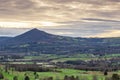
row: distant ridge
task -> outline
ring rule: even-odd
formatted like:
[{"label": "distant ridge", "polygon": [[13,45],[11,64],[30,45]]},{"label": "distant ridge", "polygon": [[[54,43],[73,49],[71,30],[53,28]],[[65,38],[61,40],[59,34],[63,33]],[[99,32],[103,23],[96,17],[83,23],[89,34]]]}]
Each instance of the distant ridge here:
[{"label": "distant ridge", "polygon": [[[33,29],[28,31],[22,34],[12,38],[5,39],[1,39],[2,41],[0,42],[0,46],[4,46],[4,50],[6,51],[17,52],[15,53],[22,52],[26,52],[28,48],[30,52],[46,53],[49,54],[60,54],[77,53],[84,53],[89,54],[87,53],[100,54],[105,54],[120,53],[120,38],[83,38],[77,37],[79,38],[68,37],[56,35],[50,34],[48,33],[35,28]],[[2,49],[3,51],[3,48]]]},{"label": "distant ridge", "polygon": [[51,34],[49,34],[36,28],[35,28],[31,30],[22,34],[17,36],[10,39],[8,39],[1,43],[4,44],[9,44],[7,45],[15,44],[19,44],[31,42],[45,41],[52,39],[54,36]]},{"label": "distant ridge", "polygon": [[13,37],[0,37],[0,41],[3,41],[11,38]]}]

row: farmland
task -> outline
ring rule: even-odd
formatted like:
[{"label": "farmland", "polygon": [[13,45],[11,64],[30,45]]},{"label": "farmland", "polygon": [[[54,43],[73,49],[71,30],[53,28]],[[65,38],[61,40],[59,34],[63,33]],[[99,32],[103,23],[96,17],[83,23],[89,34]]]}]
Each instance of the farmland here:
[{"label": "farmland", "polygon": [[[114,54],[101,56],[97,55],[89,54],[77,54],[71,55],[70,53],[68,58],[68,55],[64,55],[48,54],[41,54],[38,56],[34,56],[30,55],[25,56],[20,59],[12,59],[9,55],[9,58],[7,62],[2,61],[1,64],[0,69],[0,73],[3,74],[4,78],[5,79],[0,79],[3,80],[7,79],[9,80],[13,80],[14,77],[17,76],[18,80],[24,80],[24,79],[26,75],[29,76],[30,80],[35,80],[35,72],[40,80],[44,80],[46,78],[52,77],[53,79],[54,80],[64,80],[65,76],[70,76],[79,77],[79,80],[85,80],[83,79],[92,80],[95,78],[97,78],[97,80],[105,80],[106,77],[110,78],[114,74],[118,74],[119,76],[120,72],[118,68],[116,67],[119,66],[120,65],[116,62],[113,62],[117,60],[118,60],[120,55],[118,54]],[[107,75],[104,75],[104,72],[106,69],[110,71],[107,72]],[[112,61],[112,63],[107,64],[106,61]],[[8,68],[6,72],[6,67],[8,65],[10,66]],[[109,65],[110,67],[104,68],[104,67],[108,65]],[[115,68],[115,66],[113,67],[112,64],[113,64],[116,65],[117,65]],[[38,69],[37,65],[41,68],[42,69]],[[111,64],[111,67],[110,65],[108,64]],[[91,66],[94,65],[96,66]],[[28,66],[27,68],[25,67]],[[34,68],[36,69],[31,69]],[[69,63],[70,61],[70,65]],[[17,61],[18,60],[20,61]],[[22,60],[24,61],[21,61]],[[103,67],[100,67],[101,66]]]},{"label": "farmland", "polygon": [[[67,69],[59,69],[58,68],[59,72],[37,72],[37,73],[39,76],[40,80],[42,80],[44,78],[49,77],[53,77],[54,80],[63,80],[65,75],[72,76],[77,76],[81,79],[79,80],[85,79],[89,80],[93,80],[93,77],[96,76],[97,76],[98,80],[104,80],[105,78],[106,77],[112,77],[110,76],[114,73],[116,73],[120,74],[119,72],[110,72],[108,76],[105,76],[104,76],[102,72],[96,71],[86,71],[88,72],[81,70]],[[2,72],[6,79],[11,80],[13,80],[13,77],[16,76],[18,77],[18,80],[24,80],[25,74],[27,74],[30,78],[30,80],[34,80],[34,72],[28,71],[24,72],[14,71],[9,71],[9,73],[7,73],[3,70]]]}]

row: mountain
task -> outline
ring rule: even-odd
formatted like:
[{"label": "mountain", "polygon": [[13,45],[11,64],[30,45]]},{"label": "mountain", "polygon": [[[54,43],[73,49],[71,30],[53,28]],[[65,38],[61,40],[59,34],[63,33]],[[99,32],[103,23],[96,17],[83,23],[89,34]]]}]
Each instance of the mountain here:
[{"label": "mountain", "polygon": [[10,39],[4,40],[2,43],[3,46],[4,44],[7,45],[13,45],[14,44],[15,45],[27,43],[36,42],[42,41],[46,41],[50,40],[54,38],[54,36],[43,31],[38,30],[38,29],[35,28],[31,30],[22,34],[17,36]]},{"label": "mountain", "polygon": [[107,54],[120,53],[120,40],[119,36],[118,38],[83,38],[77,37],[79,38],[68,37],[56,35],[50,34],[43,31],[39,30],[35,28],[36,29],[33,29],[29,31],[15,37],[8,39],[2,40],[0,44],[1,46],[2,44],[2,50],[0,47],[0,51],[3,50],[1,51],[17,52],[15,53],[23,52],[27,52],[29,51],[31,53],[36,53],[40,54],[38,53],[51,54],[68,54],[79,53],[83,53],[90,54],[88,53],[97,54],[102,54],[100,55]]},{"label": "mountain", "polygon": [[0,37],[0,42],[8,39],[13,38],[11,37]]}]

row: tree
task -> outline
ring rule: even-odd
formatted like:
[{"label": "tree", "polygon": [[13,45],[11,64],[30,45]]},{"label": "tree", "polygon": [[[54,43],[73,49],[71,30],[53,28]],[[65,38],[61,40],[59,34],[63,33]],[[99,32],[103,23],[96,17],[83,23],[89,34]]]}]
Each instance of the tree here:
[{"label": "tree", "polygon": [[79,80],[79,78],[80,77],[76,76],[76,80]]},{"label": "tree", "polygon": [[75,77],[74,76],[70,76],[70,80],[75,80]]},{"label": "tree", "polygon": [[68,80],[68,76],[66,75],[65,74],[64,80]]},{"label": "tree", "polygon": [[19,77],[15,76],[14,75],[13,80],[18,80],[18,78]]},{"label": "tree", "polygon": [[108,71],[106,69],[104,72],[105,77],[106,76],[108,75]]},{"label": "tree", "polygon": [[120,80],[120,78],[118,74],[113,74],[112,76],[112,80]]},{"label": "tree", "polygon": [[5,72],[8,72],[8,62],[6,62],[5,67]]},{"label": "tree", "polygon": [[49,80],[53,80],[53,77],[50,77]]},{"label": "tree", "polygon": [[29,80],[31,79],[27,76],[25,76],[24,80]]},{"label": "tree", "polygon": [[4,79],[4,77],[2,73],[0,73],[0,79]]},{"label": "tree", "polygon": [[34,75],[38,74],[36,73],[38,72],[34,71]]},{"label": "tree", "polygon": [[35,79],[39,79],[39,75],[37,73],[35,76]]}]

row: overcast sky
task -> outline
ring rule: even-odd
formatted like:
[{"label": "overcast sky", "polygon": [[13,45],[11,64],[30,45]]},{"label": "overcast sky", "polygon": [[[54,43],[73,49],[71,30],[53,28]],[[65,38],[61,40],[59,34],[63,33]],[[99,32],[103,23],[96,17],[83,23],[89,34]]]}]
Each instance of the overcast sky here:
[{"label": "overcast sky", "polygon": [[44,31],[54,34],[61,35],[77,37],[120,37],[120,0],[0,0],[0,36],[15,36],[25,32],[33,28],[37,28]]}]

